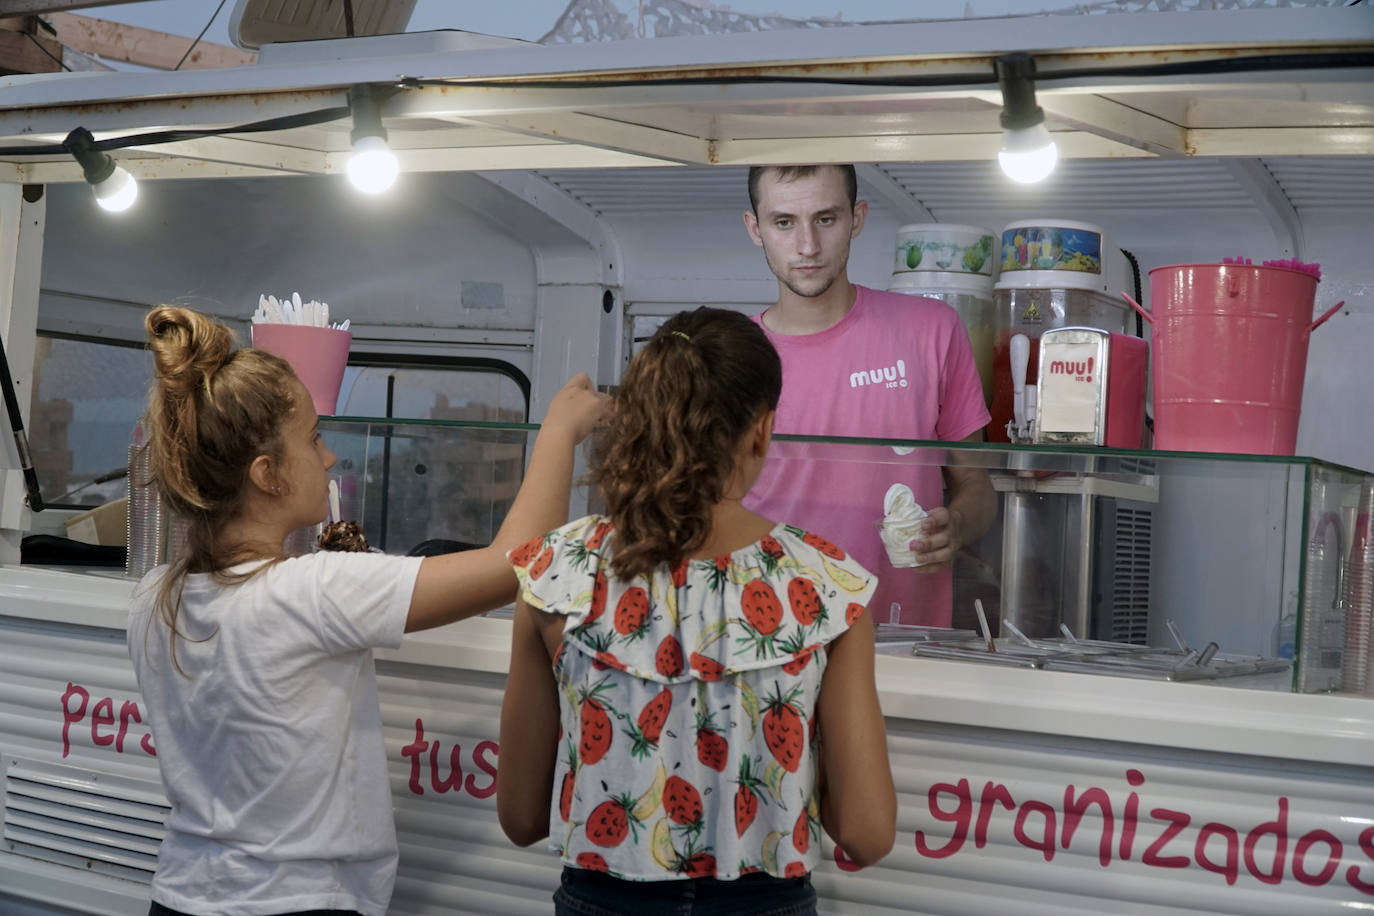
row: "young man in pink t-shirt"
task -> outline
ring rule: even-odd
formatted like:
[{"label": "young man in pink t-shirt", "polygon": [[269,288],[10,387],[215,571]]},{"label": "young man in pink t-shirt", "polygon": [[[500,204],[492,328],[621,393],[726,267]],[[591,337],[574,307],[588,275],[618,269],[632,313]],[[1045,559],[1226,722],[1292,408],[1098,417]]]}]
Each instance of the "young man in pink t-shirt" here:
[{"label": "young man in pink t-shirt", "polygon": [[[850,242],[861,233],[868,205],[858,199],[853,166],[823,165],[751,168],[749,186],[752,209],[744,214],[745,226],[779,282],[779,300],[757,318],[783,360],[783,389],[774,427],[776,433],[820,436],[981,441],[989,418],[965,328],[952,308],[936,300],[881,292],[853,285],[846,276]],[[879,588],[869,606],[876,621],[949,627],[952,607],[951,560],[960,547],[979,538],[995,518],[996,498],[985,472],[975,468],[924,464],[874,445],[857,449],[824,444],[775,442],[764,470],[745,501],[748,508],[774,520],[797,525],[831,538],[879,576]],[[893,483],[906,483],[929,515],[915,544],[919,567],[895,568],[887,556],[876,523],[884,516],[883,497]]]}]

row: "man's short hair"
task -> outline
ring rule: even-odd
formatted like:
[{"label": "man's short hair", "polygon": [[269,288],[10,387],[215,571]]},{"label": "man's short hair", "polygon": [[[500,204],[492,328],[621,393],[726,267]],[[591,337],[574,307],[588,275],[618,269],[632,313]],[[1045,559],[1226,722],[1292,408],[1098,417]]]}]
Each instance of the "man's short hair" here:
[{"label": "man's short hair", "polygon": [[857,177],[855,167],[851,164],[819,164],[815,165],[760,166],[750,167],[748,178],[748,191],[752,210],[757,217],[758,187],[764,173],[771,171],[775,173],[779,181],[786,182],[811,176],[823,168],[837,168],[844,178],[851,208],[857,205]]}]

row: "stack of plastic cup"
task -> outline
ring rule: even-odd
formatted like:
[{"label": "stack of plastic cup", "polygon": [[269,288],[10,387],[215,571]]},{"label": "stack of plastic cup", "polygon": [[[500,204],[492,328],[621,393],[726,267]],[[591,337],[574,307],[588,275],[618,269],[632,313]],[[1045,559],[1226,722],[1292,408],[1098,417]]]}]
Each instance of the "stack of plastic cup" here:
[{"label": "stack of plastic cup", "polygon": [[136,425],[129,453],[129,469],[127,477],[129,492],[126,575],[138,579],[155,567],[176,560],[186,549],[190,522],[171,511],[151,476],[150,456],[146,444],[146,433],[142,421]]},{"label": "stack of plastic cup", "polygon": [[[1335,513],[1327,513],[1318,520],[1307,551],[1298,672],[1298,691],[1306,694],[1340,687],[1339,655],[1342,645],[1327,646],[1324,637],[1332,623],[1333,607],[1341,597],[1337,594],[1341,557],[1339,520]],[[1317,494],[1314,484],[1314,502]]]},{"label": "stack of plastic cup", "polygon": [[139,578],[161,563],[160,536],[161,509],[158,489],[151,479],[150,461],[146,445],[142,424],[135,426],[133,441],[129,450],[129,466],[127,478],[129,491],[126,575]]},{"label": "stack of plastic cup", "polygon": [[1343,658],[1342,692],[1374,696],[1374,679],[1370,679],[1371,653],[1374,649],[1371,637],[1374,633],[1374,481],[1368,481],[1361,486],[1354,533],[1346,577],[1346,600],[1347,612]]}]

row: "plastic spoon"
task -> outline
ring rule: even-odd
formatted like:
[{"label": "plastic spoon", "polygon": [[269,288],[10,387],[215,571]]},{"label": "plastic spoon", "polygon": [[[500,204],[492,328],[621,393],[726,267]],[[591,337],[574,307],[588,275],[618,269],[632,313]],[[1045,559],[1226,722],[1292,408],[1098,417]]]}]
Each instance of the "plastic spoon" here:
[{"label": "plastic spoon", "polygon": [[1191,651],[1189,646],[1183,638],[1174,621],[1172,618],[1166,618],[1166,627],[1179,649],[1186,653]]},{"label": "plastic spoon", "polygon": [[990,631],[981,599],[975,599],[974,604],[980,628],[985,639],[989,652],[996,652],[996,647]]},{"label": "plastic spoon", "polygon": [[1038,648],[1035,643],[1014,625],[1011,621],[1004,619],[1001,624],[1008,630],[1021,642],[1028,647],[1033,648]]}]

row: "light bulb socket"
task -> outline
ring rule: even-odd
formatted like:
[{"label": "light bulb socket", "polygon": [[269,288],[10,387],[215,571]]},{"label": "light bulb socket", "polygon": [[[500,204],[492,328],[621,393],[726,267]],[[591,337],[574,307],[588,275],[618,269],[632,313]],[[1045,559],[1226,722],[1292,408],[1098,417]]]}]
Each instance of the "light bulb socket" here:
[{"label": "light bulb socket", "polygon": [[1022,51],[998,57],[994,65],[1003,98],[1003,108],[1000,115],[1001,128],[1008,130],[1021,130],[1044,122],[1044,112],[1036,103],[1034,76],[1036,72],[1034,58]]},{"label": "light bulb socket", "polygon": [[350,144],[356,144],[358,140],[364,137],[377,137],[385,141],[388,136],[381,119],[381,110],[386,101],[398,91],[393,87],[382,87],[369,84],[355,84],[348,89],[348,100],[353,122],[353,128],[350,135]]},{"label": "light bulb socket", "polygon": [[95,141],[93,135],[83,127],[78,127],[70,132],[63,142],[63,146],[68,150],[82,168],[85,180],[93,185],[99,184],[107,179],[114,173],[116,166],[112,157],[94,147]]}]

